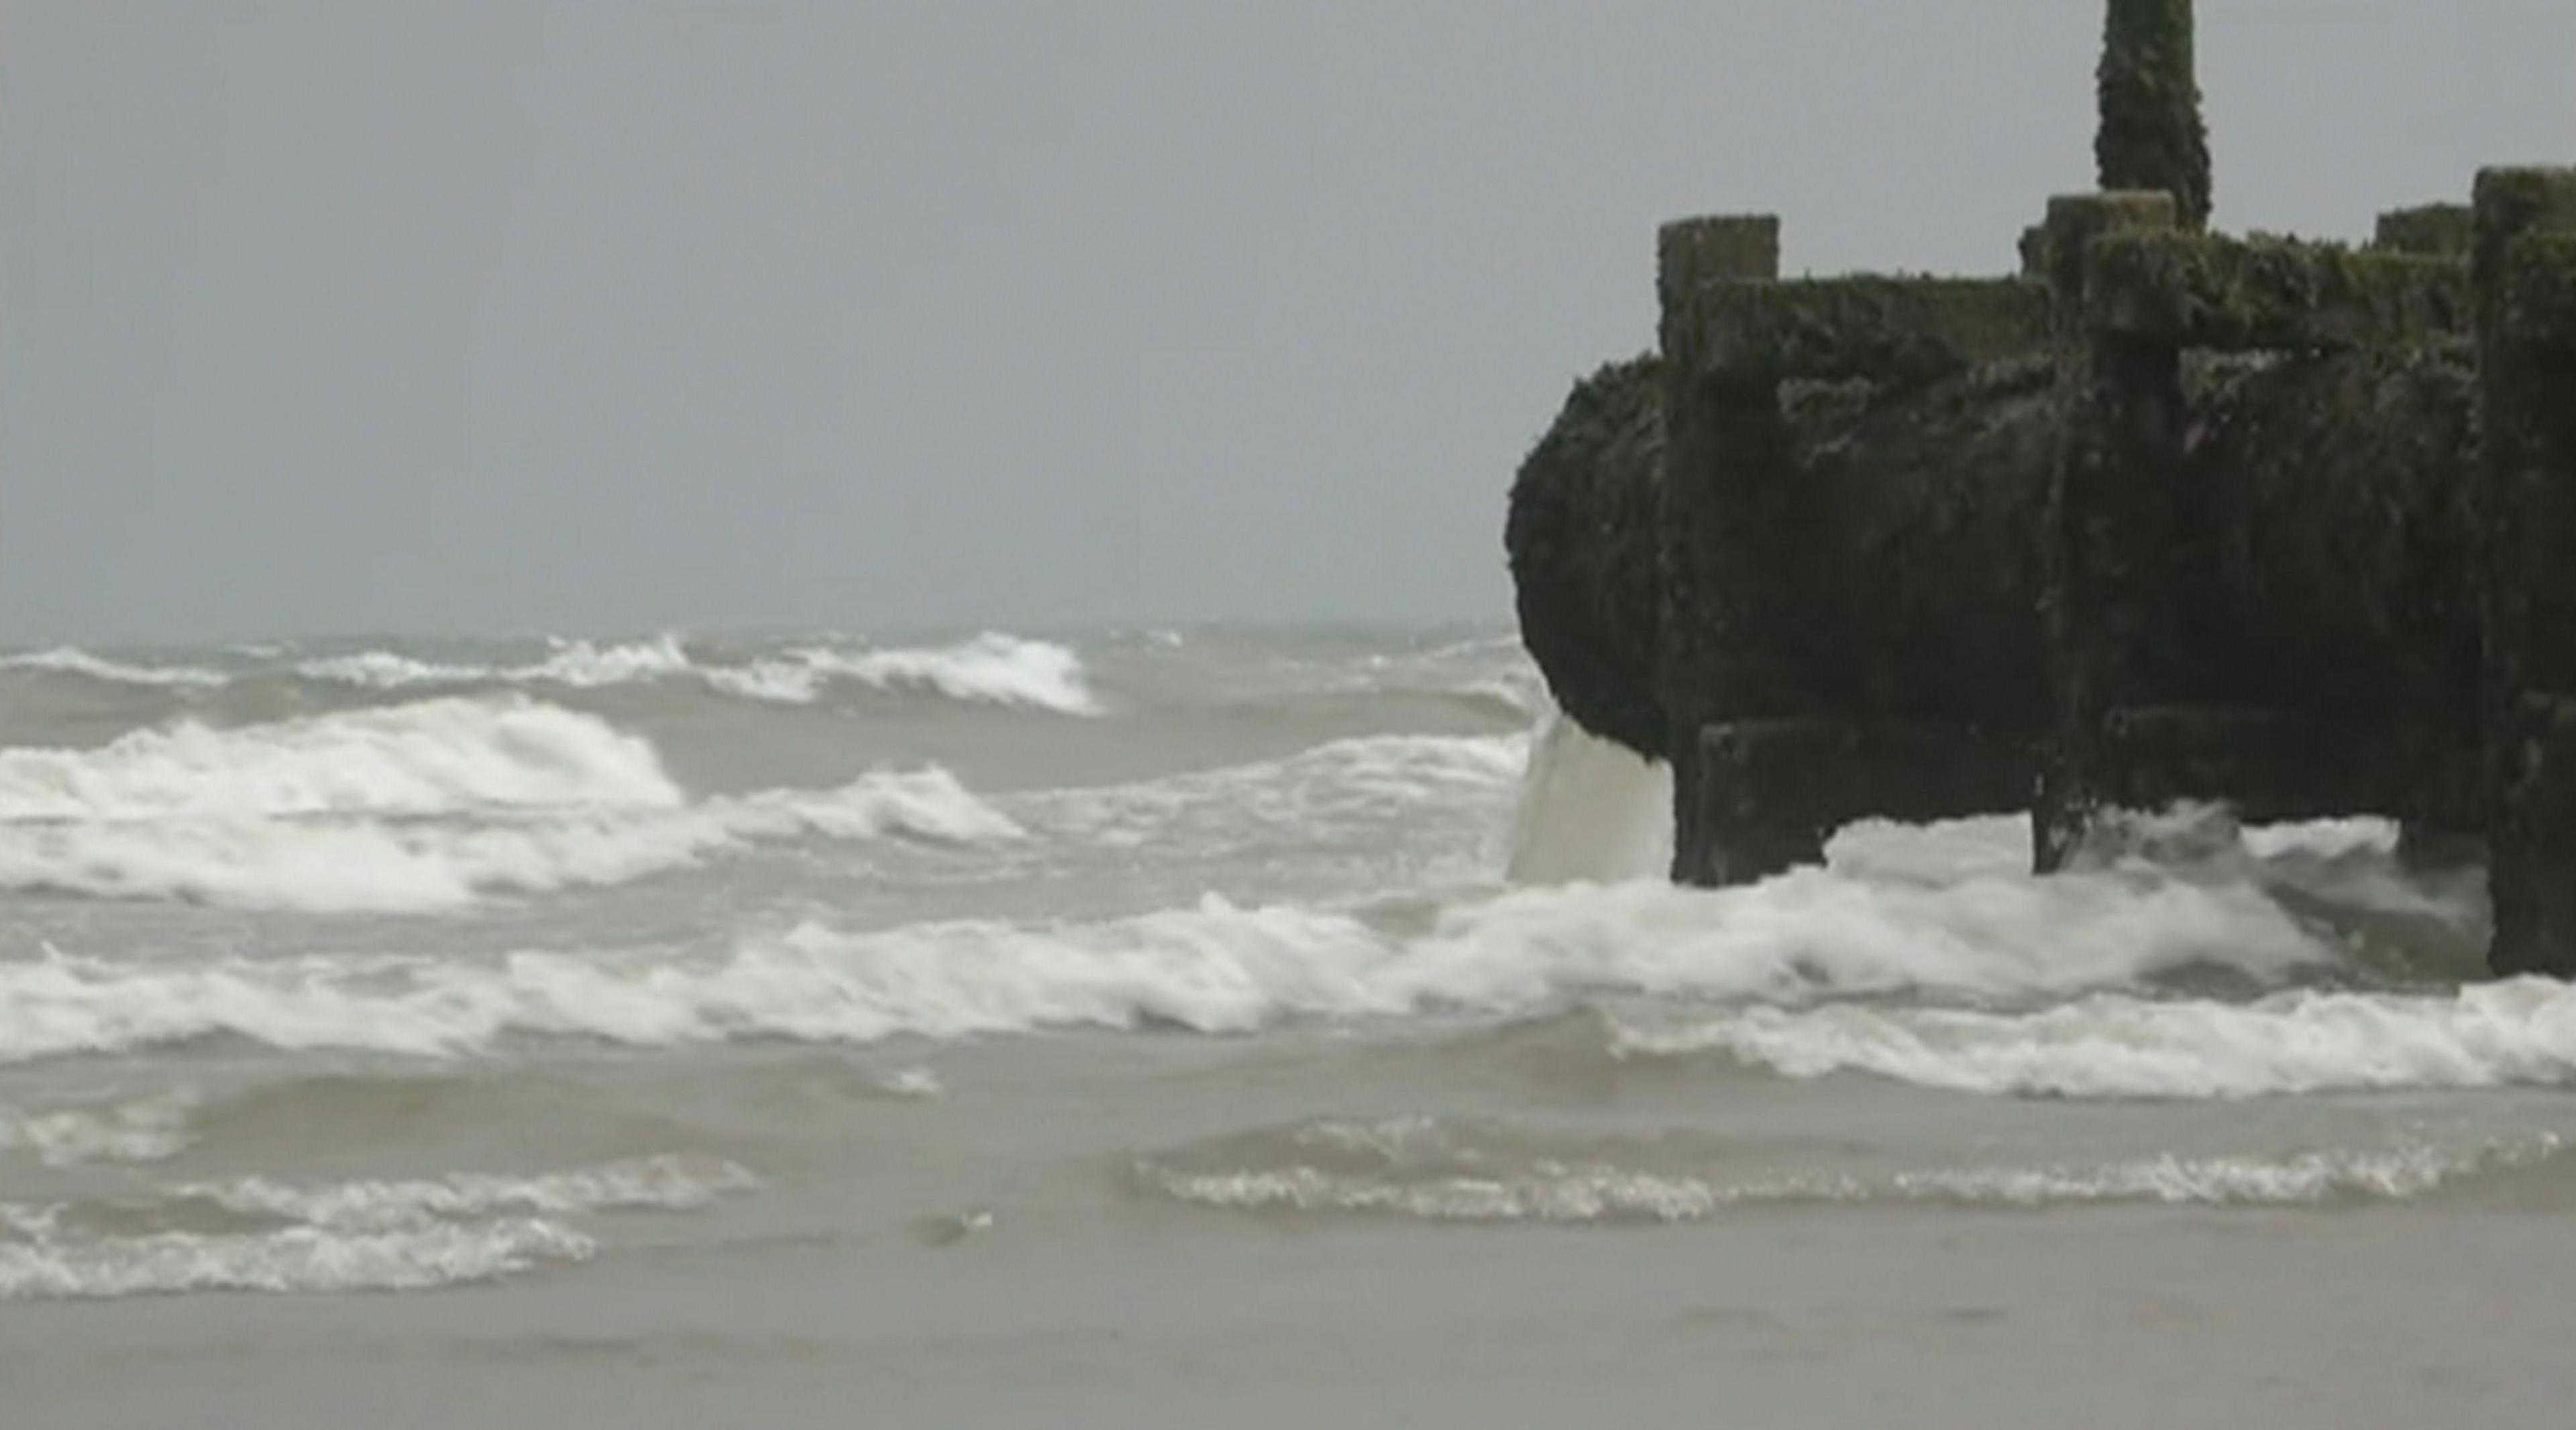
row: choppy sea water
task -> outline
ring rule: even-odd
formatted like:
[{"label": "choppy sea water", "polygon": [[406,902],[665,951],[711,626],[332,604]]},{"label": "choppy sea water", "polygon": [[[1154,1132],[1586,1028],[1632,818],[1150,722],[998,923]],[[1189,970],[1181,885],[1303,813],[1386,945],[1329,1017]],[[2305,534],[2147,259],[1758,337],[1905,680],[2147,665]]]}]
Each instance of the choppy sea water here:
[{"label": "choppy sea water", "polygon": [[1555,724],[1529,663],[1504,632],[1200,630],[1037,636],[381,642],[0,654],[0,1396],[38,1424],[279,1423],[1127,1423],[1527,1423],[1526,1414],[1735,1408],[1742,1423],[2318,1423],[2412,1406],[2499,1425],[2564,1409],[2576,1263],[2576,995],[2553,982],[2476,980],[2486,914],[2476,872],[2408,875],[2380,823],[2238,831],[2209,810],[2145,820],[2078,874],[2034,880],[2018,820],[1845,830],[1827,868],[1715,894],[1662,885],[1660,775]]}]

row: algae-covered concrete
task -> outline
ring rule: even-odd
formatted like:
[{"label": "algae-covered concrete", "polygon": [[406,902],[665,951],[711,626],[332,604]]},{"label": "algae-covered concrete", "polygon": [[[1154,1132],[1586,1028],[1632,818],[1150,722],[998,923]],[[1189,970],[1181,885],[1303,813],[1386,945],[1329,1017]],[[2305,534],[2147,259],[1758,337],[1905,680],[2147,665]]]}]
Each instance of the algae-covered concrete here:
[{"label": "algae-covered concrete", "polygon": [[2103,56],[2097,75],[2100,120],[2095,143],[2099,186],[2106,191],[2159,191],[2173,194],[2184,226],[2197,230],[2208,223],[2213,203],[2212,167],[2196,74],[2195,16],[2192,0],[2109,0]]},{"label": "algae-covered concrete", "polygon": [[1528,644],[1573,719],[1674,769],[1676,878],[1739,883],[1817,859],[1831,830],[1852,819],[2029,810],[2036,866],[2057,868],[2107,812],[2217,799],[2258,820],[2377,813],[2402,820],[2408,849],[2490,848],[2497,970],[2576,974],[2576,194],[2576,170],[2489,170],[2472,206],[2434,205],[2384,215],[2368,249],[2203,233],[2208,181],[2189,70],[2190,6],[2112,0],[2100,143],[2107,175],[2132,188],[2052,199],[2010,279],[1777,278],[1779,225],[1769,217],[1689,220],[1659,238],[1660,350],[1585,381],[1520,471],[1507,535]]}]

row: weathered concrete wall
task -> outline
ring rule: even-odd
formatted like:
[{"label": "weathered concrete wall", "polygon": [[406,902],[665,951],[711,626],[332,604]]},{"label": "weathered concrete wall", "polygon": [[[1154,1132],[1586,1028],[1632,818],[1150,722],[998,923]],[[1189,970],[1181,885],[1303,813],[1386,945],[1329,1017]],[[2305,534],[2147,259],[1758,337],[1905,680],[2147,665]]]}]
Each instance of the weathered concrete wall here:
[{"label": "weathered concrete wall", "polygon": [[[2479,616],[2468,569],[2477,539],[2468,481],[2476,380],[2465,346],[2183,360],[2175,489],[2208,494],[2191,516],[2198,579],[2176,594],[2166,646],[2203,653],[2194,684],[2151,692],[2155,704],[2183,694],[2263,708],[2388,711],[2387,727],[2441,731],[2422,760],[2389,757],[2392,767],[2432,771],[2397,783],[2448,791],[2415,799],[2454,823],[2474,823],[2474,792],[2463,792],[2457,750],[2474,739]],[[1774,514],[1797,544],[1752,553],[1783,612],[1766,655],[1791,668],[1779,684],[1733,705],[1688,691],[1694,709],[1743,719],[1825,711],[1872,724],[1946,725],[2031,745],[2053,727],[2046,520],[2068,434],[2057,366],[2048,358],[2020,358],[1923,385],[1787,382],[1776,392],[1785,493]],[[1508,534],[1525,633],[1561,704],[1586,728],[1654,758],[1687,758],[1675,734],[1703,721],[1670,719],[1664,692],[1682,678],[1674,652],[1729,637],[1724,608],[1667,588],[1662,581],[1664,375],[1656,358],[1606,368],[1582,384],[1519,474]],[[2145,564],[2168,573],[2191,542],[2177,532]],[[1667,621],[1694,633],[1667,643]]]},{"label": "weathered concrete wall", "polygon": [[2482,172],[2475,192],[2476,230],[2473,263],[2477,291],[2483,464],[2480,484],[2486,660],[2484,689],[2489,779],[2495,799],[2489,827],[2496,971],[2576,975],[2576,558],[2576,313],[2576,169],[2511,169]]},{"label": "weathered concrete wall", "polygon": [[1669,741],[1659,687],[1661,581],[1660,526],[1664,431],[1660,362],[1651,355],[1603,368],[1577,386],[1554,424],[1525,461],[1514,484],[1505,535],[1523,641],[1544,672],[1558,706],[1587,730],[1652,758],[1663,758]]},{"label": "weathered concrete wall", "polygon": [[2381,213],[2376,222],[2373,246],[2384,250],[2464,260],[2470,256],[2474,235],[2473,210],[2469,204],[2435,203]]},{"label": "weathered concrete wall", "polygon": [[2098,150],[2111,191],[2060,198],[2023,238],[2017,278],[1777,280],[1778,224],[1769,218],[1690,220],[1659,236],[1660,351],[1586,381],[1520,472],[1507,534],[1528,642],[1565,708],[1589,729],[1674,765],[1676,878],[1734,884],[1817,858],[1832,827],[1864,815],[1912,818],[2029,808],[2039,868],[2059,865],[2102,811],[2216,798],[2255,820],[2375,812],[2404,820],[2409,855],[2467,840],[2490,849],[2498,971],[2576,972],[2576,169],[2482,173],[2474,202],[2387,213],[2368,249],[2211,235],[2188,0],[2110,0]]}]

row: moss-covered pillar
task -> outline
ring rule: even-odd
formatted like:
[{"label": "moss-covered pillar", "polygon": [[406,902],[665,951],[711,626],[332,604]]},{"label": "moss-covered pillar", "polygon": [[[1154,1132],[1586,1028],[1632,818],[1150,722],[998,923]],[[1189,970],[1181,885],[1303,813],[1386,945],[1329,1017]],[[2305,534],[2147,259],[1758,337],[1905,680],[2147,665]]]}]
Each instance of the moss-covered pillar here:
[{"label": "moss-covered pillar", "polygon": [[2490,888],[2496,920],[2490,962],[2496,973],[2576,976],[2576,169],[2495,169],[2478,175],[2472,272],[2477,299],[2483,460],[2479,498],[2487,662],[2485,688],[2490,814]]},{"label": "moss-covered pillar", "polygon": [[2388,251],[2435,257],[2467,258],[2471,252],[2473,233],[2472,209],[2467,204],[2439,203],[2388,211],[2378,216],[2372,247]]},{"label": "moss-covered pillar", "polygon": [[2195,28],[2193,0],[2109,0],[2104,48],[2098,73],[2099,126],[2096,139],[2098,181],[2103,191],[2161,191],[2174,195],[2184,227],[2204,228],[2212,207],[2211,163],[2196,77]]},{"label": "moss-covered pillar", "polygon": [[1778,280],[1780,269],[1780,220],[1772,215],[1720,215],[1677,220],[1661,225],[1657,235],[1657,277],[1660,312],[1671,315],[1682,305],[1691,289],[1704,283]]},{"label": "moss-covered pillar", "polygon": [[1790,438],[1773,375],[1732,372],[1709,360],[1698,295],[1713,285],[1777,281],[1778,222],[1768,215],[1687,220],[1663,228],[1659,243],[1667,429],[1663,518],[1662,682],[1675,766],[1675,879],[1704,886],[1745,882],[1821,855],[1821,834],[1802,828],[1781,829],[1778,801],[1799,784],[1781,773],[1796,753],[1762,725],[1713,763],[1708,757],[1710,726],[1809,714],[1815,706],[1798,642],[1815,624],[1800,602],[1799,552],[1815,548],[1799,532],[1801,505]]},{"label": "moss-covered pillar", "polygon": [[2066,437],[2051,478],[2042,531],[2043,619],[2049,655],[2054,731],[2042,755],[2033,816],[2034,862],[2042,873],[2064,867],[2096,809],[2118,802],[2122,784],[2107,723],[2117,710],[2174,697],[2171,665],[2181,642],[2174,556],[2180,536],[2185,420],[2178,349],[2169,343],[2118,336],[2092,321],[2086,298],[2090,245],[2100,235],[2118,230],[2172,228],[2177,220],[2174,199],[2163,191],[2066,196],[2050,202],[2045,245],[2054,305]]}]

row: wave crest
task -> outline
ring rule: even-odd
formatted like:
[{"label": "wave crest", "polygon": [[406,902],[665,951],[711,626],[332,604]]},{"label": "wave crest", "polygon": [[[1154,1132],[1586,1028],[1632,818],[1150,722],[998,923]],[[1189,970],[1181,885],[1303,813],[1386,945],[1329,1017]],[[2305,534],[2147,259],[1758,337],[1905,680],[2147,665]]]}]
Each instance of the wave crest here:
[{"label": "wave crest", "polygon": [[1667,1057],[1716,1052],[1796,1078],[1855,1071],[1947,1091],[2082,1098],[2227,1099],[2299,1093],[2576,1085],[2576,990],[2555,981],[2523,979],[2434,994],[2290,991],[2241,1005],[2201,1000],[2161,1001],[2110,993],[2028,1013],[1839,1006],[1807,1009],[1744,1007],[1680,1030],[1622,1030],[1615,1046],[1628,1056]]},{"label": "wave crest", "polygon": [[588,715],[518,698],[456,698],[225,728],[189,721],[133,732],[96,749],[28,748],[0,751],[0,823],[36,820],[129,821],[205,816],[270,817],[337,814],[436,815],[480,808],[678,806],[683,798],[649,743]]},{"label": "wave crest", "polygon": [[180,898],[235,907],[326,913],[432,913],[464,909],[491,893],[541,894],[569,888],[610,886],[698,864],[712,855],[803,835],[840,840],[906,837],[960,846],[1021,838],[1020,826],[982,801],[943,769],[917,771],[871,773],[835,791],[770,791],[670,808],[551,811],[482,816],[469,823],[368,818],[298,819],[223,817],[0,825],[0,888],[57,891],[104,898]]},{"label": "wave crest", "polygon": [[608,1210],[688,1211],[758,1184],[750,1172],[734,1163],[697,1156],[661,1155],[569,1171],[531,1175],[459,1174],[433,1179],[356,1181],[304,1187],[263,1178],[161,1186],[144,1195],[51,1204],[0,1203],[0,1299],[92,1299],[211,1290],[291,1292],[428,1289],[494,1279],[547,1264],[589,1261],[600,1247],[570,1220]]},{"label": "wave crest", "polygon": [[79,648],[67,646],[0,657],[0,670],[22,670],[78,676],[105,683],[168,688],[211,688],[226,684],[230,678],[221,671],[192,666],[145,666],[108,659]]},{"label": "wave crest", "polygon": [[2564,1144],[2554,1134],[2453,1149],[2407,1142],[2382,1148],[2202,1156],[2162,1153],[2095,1163],[1897,1168],[1810,1167],[1756,1172],[1727,1170],[1744,1149],[1688,1137],[1584,1139],[1458,1119],[1402,1117],[1365,1122],[1323,1120],[1205,1143],[1134,1160],[1131,1181],[1147,1195],[1219,1210],[1301,1214],[1374,1214],[1433,1221],[1601,1224],[1688,1222],[1761,1207],[1928,1203],[2001,1210],[2129,1203],[2247,1207],[2411,1200],[2477,1176],[2526,1167],[2558,1157]]}]

